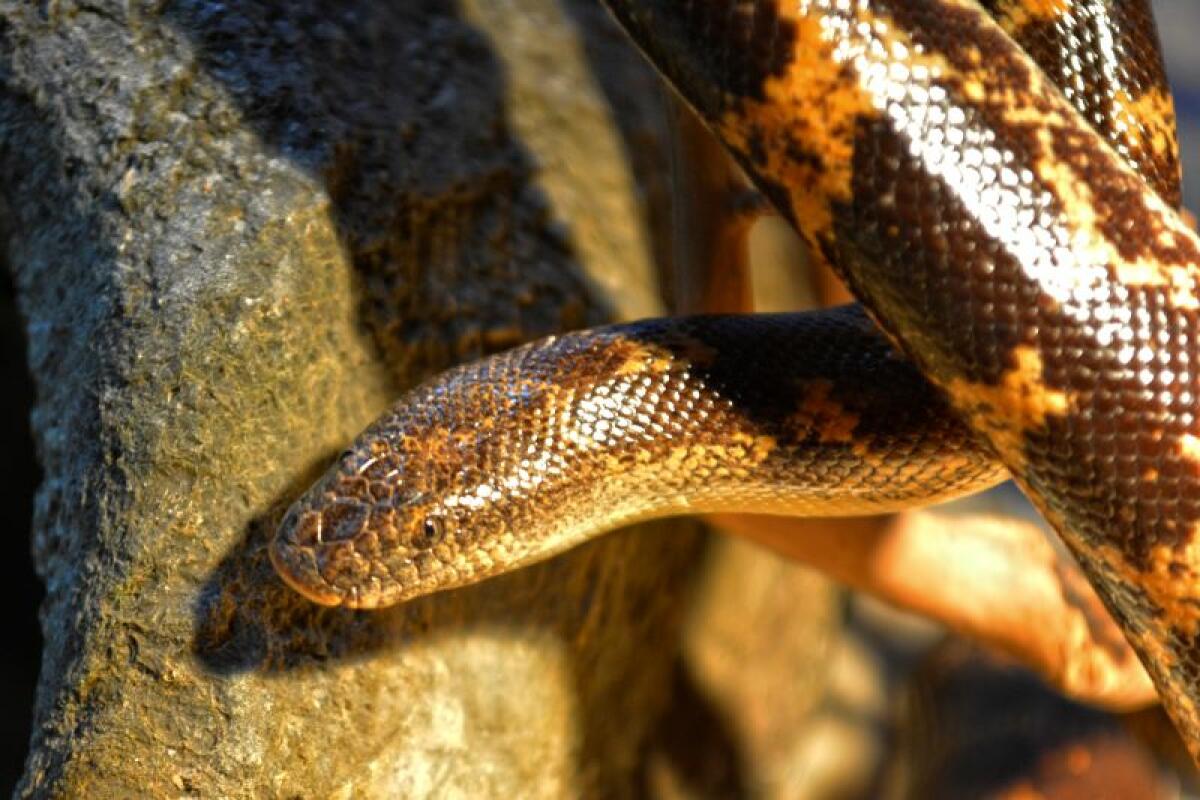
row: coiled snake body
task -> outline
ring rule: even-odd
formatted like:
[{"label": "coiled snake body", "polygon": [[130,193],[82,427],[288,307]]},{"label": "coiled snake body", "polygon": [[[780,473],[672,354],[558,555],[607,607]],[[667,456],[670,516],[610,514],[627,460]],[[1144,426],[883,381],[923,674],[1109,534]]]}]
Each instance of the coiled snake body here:
[{"label": "coiled snake body", "polygon": [[899,350],[852,308],[820,315],[651,321],[557,337],[449,372],[413,392],[365,433],[318,484],[290,510],[271,549],[274,564],[290,585],[318,602],[371,608],[475,581],[549,556],[623,522],[691,510],[737,509],[806,514],[859,513],[921,504],[990,485],[1011,473],[1070,547],[1143,660],[1195,756],[1200,738],[1200,486],[1200,376],[1192,359],[1200,336],[1200,242],[1174,210],[1179,194],[1172,115],[1149,9],[1137,0],[604,0],[652,61],[711,126],[761,189],[844,278]]}]

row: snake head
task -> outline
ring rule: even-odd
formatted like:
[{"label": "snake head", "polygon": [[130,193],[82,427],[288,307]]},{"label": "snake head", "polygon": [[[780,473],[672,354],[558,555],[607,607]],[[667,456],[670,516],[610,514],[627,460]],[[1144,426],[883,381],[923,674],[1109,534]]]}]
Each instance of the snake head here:
[{"label": "snake head", "polygon": [[364,434],[286,514],[270,547],[271,562],[288,585],[319,604],[357,608],[378,608],[479,579],[487,565],[487,548],[478,544],[492,539],[494,515],[479,512],[479,503],[466,502],[479,454],[473,442],[446,428],[394,417]]}]

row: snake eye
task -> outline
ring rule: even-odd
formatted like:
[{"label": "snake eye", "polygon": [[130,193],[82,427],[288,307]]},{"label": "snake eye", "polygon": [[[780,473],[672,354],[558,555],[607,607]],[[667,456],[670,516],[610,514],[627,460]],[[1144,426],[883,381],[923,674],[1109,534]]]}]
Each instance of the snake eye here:
[{"label": "snake eye", "polygon": [[414,544],[419,547],[424,548],[428,548],[437,544],[441,539],[444,534],[444,523],[442,517],[433,515],[427,517],[423,520],[420,534],[415,539]]}]

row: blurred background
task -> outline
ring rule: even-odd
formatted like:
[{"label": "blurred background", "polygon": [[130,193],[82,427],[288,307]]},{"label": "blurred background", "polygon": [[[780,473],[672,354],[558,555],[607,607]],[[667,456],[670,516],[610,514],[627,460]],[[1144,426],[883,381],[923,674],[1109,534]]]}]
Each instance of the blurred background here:
[{"label": "blurred background", "polygon": [[1178,116],[1184,179],[1184,204],[1193,212],[1200,207],[1200,37],[1200,5],[1192,0],[1154,0],[1161,40],[1165,55],[1168,74],[1171,80]]},{"label": "blurred background", "polygon": [[[5,652],[0,664],[5,713],[0,714],[0,792],[9,793],[19,778],[28,744],[31,704],[36,683],[41,643],[37,616],[42,590],[29,556],[29,530],[35,491],[41,478],[27,424],[35,395],[26,370],[22,324],[15,306],[6,264],[0,263],[0,352],[2,356],[4,393],[0,394],[0,468],[0,525],[5,533],[6,555],[0,561],[0,596],[7,612]],[[1154,0],[1178,113],[1184,169],[1185,205],[1194,211],[1200,209],[1200,3],[1192,0]],[[877,670],[880,664],[916,664],[915,652],[892,652],[904,642],[929,643],[940,638],[917,624],[909,637],[880,638],[879,632],[910,624],[873,604],[855,600],[845,607],[858,639],[848,646],[869,651],[835,657],[857,659],[858,667],[848,666],[838,674],[854,674],[854,669]],[[890,707],[877,698],[900,678],[885,671],[868,674],[855,686],[831,687],[835,696],[842,690],[841,702],[862,708]],[[1002,672],[995,677],[999,682],[1025,680]],[[1062,710],[1051,706],[1046,722],[1051,723]],[[862,689],[874,681],[874,691]]]}]

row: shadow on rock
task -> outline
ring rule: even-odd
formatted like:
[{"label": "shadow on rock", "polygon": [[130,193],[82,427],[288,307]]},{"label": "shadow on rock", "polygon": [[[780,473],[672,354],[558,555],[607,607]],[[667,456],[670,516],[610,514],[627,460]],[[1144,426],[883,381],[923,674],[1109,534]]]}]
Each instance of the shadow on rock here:
[{"label": "shadow on rock", "polygon": [[[199,591],[194,609],[192,653],[207,671],[225,675],[251,671],[278,672],[315,666],[330,660],[350,660],[365,657],[383,648],[394,648],[415,637],[492,624],[524,624],[520,610],[507,603],[481,603],[469,596],[480,591],[501,594],[496,587],[467,587],[453,596],[435,595],[383,610],[365,611],[321,606],[301,596],[285,584],[273,568],[268,553],[270,542],[291,501],[282,501],[265,514],[251,521],[242,540],[225,555]],[[320,470],[308,469],[287,496],[298,496]],[[322,469],[329,459],[319,462]]]}]

